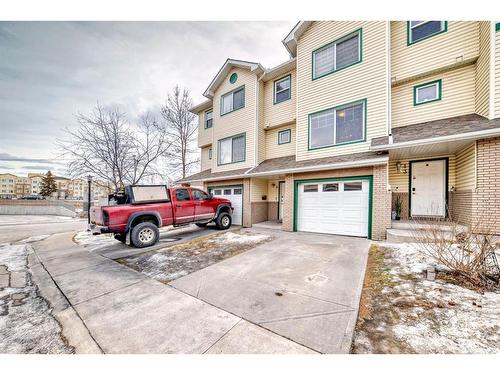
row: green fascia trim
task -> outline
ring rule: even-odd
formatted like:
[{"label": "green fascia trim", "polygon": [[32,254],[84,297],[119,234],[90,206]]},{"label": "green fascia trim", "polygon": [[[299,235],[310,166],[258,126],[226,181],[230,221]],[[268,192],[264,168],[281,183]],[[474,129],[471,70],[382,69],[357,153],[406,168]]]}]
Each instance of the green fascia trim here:
[{"label": "green fascia trim", "polygon": [[[246,161],[246,140],[247,140],[246,136],[246,132],[245,132],[230,136],[217,140],[217,166],[221,166],[225,165],[241,163]],[[227,139],[232,139],[240,136],[244,136],[245,142],[244,155],[244,159],[240,161],[231,162],[227,163],[219,163],[220,157],[220,142]]]},{"label": "green fascia trim", "polygon": [[[291,75],[292,74],[288,74],[288,75],[283,76],[273,81],[273,105],[279,104],[286,101],[291,99],[292,84]],[[276,102],[276,82],[277,82],[282,80],[286,78],[289,78],[290,82],[290,86],[288,98],[282,100],[278,102]]]},{"label": "green fascia trim", "polygon": [[[312,69],[311,73],[311,77],[313,81],[329,75],[340,71],[350,67],[357,64],[362,63],[363,57],[362,50],[363,52],[362,32],[362,28],[360,28],[344,36],[326,44],[312,51],[311,56],[311,65]],[[327,46],[331,45],[355,35],[357,33],[359,33],[359,59],[358,61],[340,68],[316,77],[314,75],[314,54],[319,50]]]},{"label": "green fascia trim", "polygon": [[367,180],[369,183],[369,190],[368,213],[368,239],[372,239],[372,227],[373,197],[373,175],[365,175],[361,176],[354,176],[333,178],[311,179],[294,180],[294,201],[293,224],[293,231],[296,232],[297,230],[297,224],[298,216],[297,218],[298,208],[298,185],[302,183],[311,183],[334,182],[348,181],[359,180]]},{"label": "green fascia trim", "polygon": [[410,21],[407,21],[407,46],[409,46],[420,42],[430,38],[432,37],[448,31],[448,21],[444,21],[444,26],[443,30],[440,31],[429,35],[427,37],[420,39],[416,41],[410,41],[410,35],[411,37],[410,30]]},{"label": "green fascia trim", "polygon": [[[278,132],[278,145],[281,145],[291,143],[291,129],[285,129]],[[280,144],[280,134],[285,132],[289,132],[290,134],[289,141],[287,142],[281,142]]]},{"label": "green fascia trim", "polygon": [[[413,87],[413,106],[423,105],[426,104],[441,100],[442,98],[442,81],[443,80],[440,79],[436,80],[420,84]],[[438,97],[435,99],[419,103],[417,103],[417,90],[418,88],[434,84],[438,82]]]},{"label": "green fascia trim", "polygon": [[495,29],[496,31],[500,31],[500,22],[498,22],[497,24],[496,22]]},{"label": "green fascia trim", "polygon": [[[246,94],[245,85],[243,85],[239,87],[232,90],[221,95],[220,102],[220,117],[232,113],[241,109],[245,108],[246,102]],[[243,106],[239,108],[235,109],[234,109],[231,111],[223,114],[222,112],[223,106],[223,102],[222,98],[226,95],[232,93],[241,89],[242,87],[243,89]]]},{"label": "green fascia trim", "polygon": [[[213,127],[213,121],[214,123],[213,118],[213,109],[209,109],[204,112],[204,129],[214,128]],[[210,127],[208,127],[206,126],[207,122],[206,115],[208,112],[212,112],[212,126]]]},{"label": "green fascia trim", "polygon": [[[339,105],[308,114],[308,151],[318,150],[325,148],[341,146],[348,145],[356,143],[366,142],[367,136],[367,98],[362,99]],[[364,102],[364,130],[363,139],[329,145],[319,147],[311,148],[311,141],[310,134],[311,116],[320,113],[331,110],[340,109],[340,108],[348,106],[352,104],[361,103],[359,102]]]}]

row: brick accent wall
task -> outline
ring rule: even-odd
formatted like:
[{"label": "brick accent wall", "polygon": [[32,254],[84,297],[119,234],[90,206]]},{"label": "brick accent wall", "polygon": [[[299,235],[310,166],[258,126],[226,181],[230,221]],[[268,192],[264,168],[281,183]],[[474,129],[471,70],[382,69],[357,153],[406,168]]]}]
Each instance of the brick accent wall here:
[{"label": "brick accent wall", "polygon": [[372,225],[372,239],[377,240],[384,240],[386,237],[386,230],[391,227],[391,193],[388,189],[388,165],[373,166],[373,194]]},{"label": "brick accent wall", "polygon": [[285,177],[285,188],[283,210],[283,215],[282,230],[287,231],[293,231],[293,226],[294,204],[294,178],[293,174],[287,174]]},{"label": "brick accent wall", "polygon": [[252,224],[261,222],[269,220],[268,219],[268,202],[263,201],[265,202],[252,202],[251,205],[251,220]]},{"label": "brick accent wall", "polygon": [[449,195],[449,204],[450,216],[452,220],[457,223],[464,225],[471,225],[472,217],[472,213],[473,193],[472,189],[467,191],[461,191],[451,192]]},{"label": "brick accent wall", "polygon": [[277,221],[278,219],[278,202],[268,202],[268,220],[273,221]]},{"label": "brick accent wall", "polygon": [[251,180],[248,178],[243,180],[243,227],[251,227],[252,225],[252,220],[251,216],[252,212],[251,205],[250,182]]},{"label": "brick accent wall", "polygon": [[477,188],[472,200],[473,208],[473,225],[478,224],[480,229],[485,232],[491,232],[496,234],[500,234],[500,137],[485,139],[477,141]]}]

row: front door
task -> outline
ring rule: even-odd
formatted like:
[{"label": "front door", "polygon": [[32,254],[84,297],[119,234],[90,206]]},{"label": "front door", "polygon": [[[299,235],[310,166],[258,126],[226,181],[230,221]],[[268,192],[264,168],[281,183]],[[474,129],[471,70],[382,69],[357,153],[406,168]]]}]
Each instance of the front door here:
[{"label": "front door", "polygon": [[283,219],[283,211],[285,183],[284,181],[280,181],[279,183],[278,200],[278,219],[281,223]]},{"label": "front door", "polygon": [[410,193],[411,199],[411,216],[430,216],[445,217],[446,195],[446,160],[440,160],[424,161],[411,163],[410,173],[411,189]]}]

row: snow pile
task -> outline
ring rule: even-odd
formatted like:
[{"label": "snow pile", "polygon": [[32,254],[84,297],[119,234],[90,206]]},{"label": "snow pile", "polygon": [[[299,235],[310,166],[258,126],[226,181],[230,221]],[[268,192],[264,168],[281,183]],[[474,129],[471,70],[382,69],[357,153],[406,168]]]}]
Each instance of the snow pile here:
[{"label": "snow pile", "polygon": [[106,234],[94,235],[89,231],[80,231],[73,237],[73,241],[78,244],[82,246],[87,248],[91,252],[102,249],[107,246],[112,245],[120,244],[120,242],[114,239],[113,234]]},{"label": "snow pile", "polygon": [[243,234],[232,232],[227,232],[223,234],[215,237],[210,240],[216,244],[220,243],[227,244],[234,244],[241,245],[250,244],[254,244],[266,241],[270,239],[271,237],[267,235],[257,234]]},{"label": "snow pile", "polygon": [[19,271],[27,273],[26,286],[21,288],[15,288],[9,287],[0,289],[0,353],[9,353],[13,354],[30,353],[71,353],[72,349],[67,346],[61,336],[61,330],[59,324],[50,314],[50,308],[46,301],[38,295],[36,286],[32,284],[27,264],[27,257],[33,251],[29,244],[12,244],[14,245],[3,246],[0,251],[0,265],[6,265],[9,272]]},{"label": "snow pile", "polygon": [[376,298],[372,318],[362,331],[356,333],[355,346],[361,348],[360,352],[399,353],[500,353],[500,293],[488,292],[483,294],[442,280],[428,281],[422,271],[434,261],[419,252],[417,244],[406,243],[402,244],[384,244],[383,249],[385,254],[383,270],[379,270],[388,276],[385,286]]}]

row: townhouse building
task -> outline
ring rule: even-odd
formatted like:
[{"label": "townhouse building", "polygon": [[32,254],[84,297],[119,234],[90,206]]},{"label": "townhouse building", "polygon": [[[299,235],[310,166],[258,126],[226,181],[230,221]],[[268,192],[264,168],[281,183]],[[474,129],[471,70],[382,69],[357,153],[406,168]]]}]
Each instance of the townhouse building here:
[{"label": "townhouse building", "polygon": [[316,232],[384,239],[397,207],[402,219],[437,218],[473,225],[500,235],[500,23],[485,21],[322,21],[314,22],[304,21],[298,23],[282,41],[291,58],[270,70],[255,62],[227,59],[204,93],[207,100],[190,109],[199,117],[198,144],[201,150],[201,171],[179,182],[201,184],[213,194],[231,199],[235,208],[233,223],[245,226],[268,220],[281,222],[282,230]]}]

